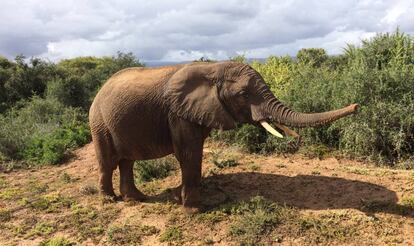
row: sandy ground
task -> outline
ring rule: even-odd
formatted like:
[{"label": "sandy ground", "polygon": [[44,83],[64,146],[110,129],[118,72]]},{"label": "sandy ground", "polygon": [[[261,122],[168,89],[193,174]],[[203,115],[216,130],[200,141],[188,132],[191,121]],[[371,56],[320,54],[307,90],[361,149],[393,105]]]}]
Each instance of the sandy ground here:
[{"label": "sandy ground", "polygon": [[[300,214],[302,222],[276,225],[258,235],[257,244],[272,245],[301,245],[305,244],[348,245],[414,245],[414,171],[379,168],[369,164],[343,159],[330,158],[322,159],[309,159],[299,155],[281,156],[267,156],[247,154],[234,148],[208,143],[204,149],[203,170],[203,203],[206,215],[218,210],[223,204],[249,200],[253,197],[260,196],[271,202],[291,208]],[[149,226],[156,229],[153,233],[142,233],[134,236],[140,239],[128,241],[133,245],[236,245],[243,244],[243,240],[228,232],[238,216],[225,214],[214,219],[202,220],[200,215],[188,216],[182,212],[181,207],[174,203],[170,190],[180,184],[180,174],[179,169],[166,178],[138,185],[140,189],[152,197],[147,201],[142,203],[113,202],[103,199],[96,193],[97,173],[97,166],[92,144],[88,144],[74,153],[74,157],[68,163],[58,166],[49,166],[31,170],[21,170],[0,174],[0,245],[39,245],[47,239],[63,237],[80,245],[96,245],[125,244],[121,239],[117,241],[116,236],[110,234],[114,227],[121,228],[126,225],[141,226]],[[222,159],[235,160],[240,164],[234,167],[219,169],[212,162],[212,153],[219,154]],[[167,229],[172,227],[179,228],[178,238],[162,239]],[[314,218],[316,225],[302,226],[304,218]],[[115,189],[118,193],[118,172],[115,176]],[[46,206],[36,201],[46,196]],[[89,208],[88,212],[79,212],[79,208]],[[338,226],[339,230],[331,231],[331,226]],[[66,205],[63,198],[67,198],[72,201]],[[88,230],[95,227],[99,228],[92,232]],[[83,221],[87,217],[91,221]],[[352,226],[356,229],[351,233]],[[127,234],[121,231],[120,235]]]}]

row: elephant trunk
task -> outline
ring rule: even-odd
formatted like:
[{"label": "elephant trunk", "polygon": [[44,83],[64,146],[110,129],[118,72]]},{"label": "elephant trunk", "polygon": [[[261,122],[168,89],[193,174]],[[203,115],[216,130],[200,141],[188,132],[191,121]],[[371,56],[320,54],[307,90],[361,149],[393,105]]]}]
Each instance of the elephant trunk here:
[{"label": "elephant trunk", "polygon": [[341,109],[326,112],[318,113],[302,113],[296,112],[285,106],[280,102],[276,98],[272,103],[269,110],[273,120],[278,123],[288,126],[297,127],[301,127],[318,126],[330,123],[338,119],[346,116],[356,112],[358,108],[358,104],[352,104],[348,106]]}]

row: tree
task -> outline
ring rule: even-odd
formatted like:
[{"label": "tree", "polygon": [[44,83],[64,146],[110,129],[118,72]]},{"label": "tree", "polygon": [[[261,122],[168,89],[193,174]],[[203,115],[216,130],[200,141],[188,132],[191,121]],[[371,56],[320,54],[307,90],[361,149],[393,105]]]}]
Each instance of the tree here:
[{"label": "tree", "polygon": [[297,56],[298,61],[301,63],[307,64],[316,67],[321,67],[321,66],[328,58],[328,56],[326,52],[323,48],[305,48],[307,49],[302,49],[298,51]]}]

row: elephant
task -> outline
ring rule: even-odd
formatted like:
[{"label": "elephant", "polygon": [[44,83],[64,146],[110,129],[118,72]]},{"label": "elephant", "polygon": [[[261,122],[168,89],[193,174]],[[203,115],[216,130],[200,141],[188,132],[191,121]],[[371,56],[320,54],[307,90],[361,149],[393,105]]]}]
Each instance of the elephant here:
[{"label": "elephant", "polygon": [[233,130],[239,122],[262,126],[272,134],[280,136],[279,132],[270,125],[272,122],[287,134],[298,135],[287,127],[308,127],[323,125],[356,112],[359,104],[353,104],[337,110],[319,113],[299,113],[282,104],[272,93],[260,74],[247,64],[229,61],[223,62],[195,62],[188,64],[150,68],[140,67],[127,68],[116,73],[106,81],[95,97],[89,111],[89,123],[99,168],[99,191],[104,195],[115,197],[112,179],[114,169],[119,168],[120,176],[120,197],[124,200],[144,201],[147,197],[134,185],[133,170],[134,161],[160,158],[173,153],[180,164],[182,182],[176,193],[186,212],[195,213],[200,210],[202,197],[200,193],[201,167],[204,141],[212,129]]}]

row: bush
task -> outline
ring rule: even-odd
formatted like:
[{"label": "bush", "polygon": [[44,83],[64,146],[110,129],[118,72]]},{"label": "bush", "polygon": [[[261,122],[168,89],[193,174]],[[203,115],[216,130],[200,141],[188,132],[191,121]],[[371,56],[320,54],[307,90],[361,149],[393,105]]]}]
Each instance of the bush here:
[{"label": "bush", "polygon": [[296,56],[299,63],[302,63],[316,67],[320,67],[323,63],[327,61],[328,57],[328,56],[325,50],[321,48],[305,48],[307,49],[302,49],[298,51],[297,56]]},{"label": "bush", "polygon": [[76,107],[87,107],[89,103],[88,102],[88,97],[86,89],[81,80],[74,76],[66,78],[62,79],[63,78],[58,78],[49,82],[47,86],[47,96],[56,100],[67,106]]},{"label": "bush", "polygon": [[86,123],[79,125],[65,125],[57,129],[50,134],[46,135],[38,135],[33,137],[29,142],[26,147],[22,152],[21,155],[23,159],[42,164],[57,164],[61,162],[65,156],[66,152],[80,146],[82,146],[87,143],[91,140],[90,132]]},{"label": "bush", "polygon": [[155,179],[162,179],[170,175],[171,171],[176,170],[178,166],[178,164],[175,158],[171,156],[153,160],[140,161],[136,161],[134,167],[136,178],[138,182],[146,182],[151,181]]},{"label": "bush", "polygon": [[33,58],[26,62],[24,56],[17,56],[14,62],[8,60],[4,58],[0,58],[0,113],[3,112],[11,107],[17,102],[23,99],[27,99],[35,95],[42,96],[46,88],[46,82],[59,75],[55,65],[52,63],[44,61],[38,58]]},{"label": "bush", "polygon": [[62,159],[63,153],[67,150],[84,144],[90,140],[90,134],[86,124],[86,115],[78,109],[65,106],[55,100],[49,99],[45,100],[35,96],[32,100],[21,102],[6,114],[0,116],[0,156],[7,160],[29,160],[38,163],[56,163]]},{"label": "bush", "polygon": [[[344,49],[344,55],[328,57],[323,49],[304,49],[299,51],[296,60],[286,57],[271,57],[264,63],[253,62],[252,65],[262,76],[276,96],[288,106],[297,111],[306,112],[318,112],[331,110],[353,103],[359,103],[361,107],[358,116],[347,117],[327,126],[316,128],[299,129],[299,133],[303,138],[305,145],[322,144],[337,149],[349,156],[367,159],[382,164],[394,165],[410,159],[414,150],[414,39],[410,36],[397,31],[393,33],[379,34],[370,40],[364,40],[361,47],[349,45]],[[211,134],[214,139],[221,140],[241,146],[250,151],[264,153],[275,151],[290,152],[297,149],[291,148],[293,140],[288,138],[282,140],[267,136],[264,130],[250,126],[242,126],[235,130],[218,134],[217,130]]]},{"label": "bush", "polygon": [[80,57],[61,61],[56,64],[44,61],[38,58],[32,58],[27,62],[24,56],[18,56],[13,62],[0,56],[0,158],[1,168],[6,166],[6,161],[26,160],[36,163],[50,163],[54,164],[60,162],[68,151],[91,140],[87,124],[87,112],[94,97],[99,88],[112,74],[126,67],[143,66],[132,53],[119,53],[115,56],[98,58],[94,57]]},{"label": "bush", "polygon": [[226,131],[222,131],[214,130],[210,135],[214,141],[220,141],[240,147],[246,151],[251,153],[255,153],[268,154],[276,152],[281,153],[294,153],[297,149],[298,146],[296,140],[290,137],[286,137],[283,139],[277,138],[272,135],[268,134],[261,126],[256,126],[244,124],[233,130]]},{"label": "bush", "polygon": [[296,75],[296,82],[291,85],[287,98],[290,103],[295,109],[305,111],[317,111],[328,110],[356,102],[361,104],[359,115],[352,117],[348,117],[320,129],[306,129],[305,134],[309,142],[317,142],[338,148],[344,153],[350,156],[366,158],[379,163],[392,165],[410,157],[414,150],[414,96],[412,92],[414,85],[414,40],[409,36],[402,34],[398,30],[392,34],[380,34],[369,40],[365,40],[360,48],[349,46],[345,50],[346,62],[341,70],[332,71],[327,68],[312,68],[308,66],[301,66],[301,73]]},{"label": "bush", "polygon": [[242,245],[256,245],[259,243],[263,236],[266,236],[284,220],[292,219],[296,214],[295,210],[273,203],[259,196],[257,196],[250,199],[250,201],[244,202],[245,201],[233,204],[226,204],[223,210],[229,214],[236,215],[235,220],[230,226],[230,235],[238,238]]},{"label": "bush", "polygon": [[40,246],[75,246],[76,244],[76,243],[70,240],[60,236],[56,237],[55,237],[48,239],[46,239],[40,243]]}]

